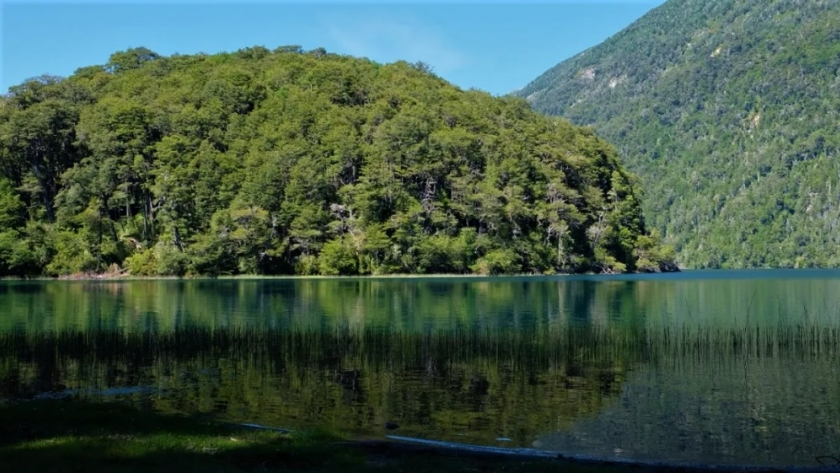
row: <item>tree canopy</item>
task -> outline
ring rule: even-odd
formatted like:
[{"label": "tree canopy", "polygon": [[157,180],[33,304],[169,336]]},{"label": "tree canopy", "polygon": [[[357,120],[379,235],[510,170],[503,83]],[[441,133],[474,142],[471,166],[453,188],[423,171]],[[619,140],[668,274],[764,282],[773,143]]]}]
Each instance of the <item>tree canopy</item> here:
[{"label": "tree canopy", "polygon": [[840,107],[840,29],[840,2],[781,0],[669,0],[609,40],[555,66],[519,92],[539,111],[568,118],[577,124],[593,126],[601,136],[617,146],[629,170],[639,175],[647,194],[643,207],[651,225],[676,249],[679,262],[687,267],[712,268],[840,266],[840,163],[837,152],[840,145],[837,112]]},{"label": "tree canopy", "polygon": [[143,47],[113,54],[106,65],[81,68],[69,78],[40,77],[11,88],[0,107],[0,275],[59,275],[121,269],[135,275],[473,273],[477,274],[650,271],[673,268],[671,252],[645,231],[638,181],[620,165],[614,149],[587,129],[534,113],[524,100],[460,90],[431,73],[427,64],[384,64],[287,45],[272,51],[259,46],[217,55],[161,56]]}]

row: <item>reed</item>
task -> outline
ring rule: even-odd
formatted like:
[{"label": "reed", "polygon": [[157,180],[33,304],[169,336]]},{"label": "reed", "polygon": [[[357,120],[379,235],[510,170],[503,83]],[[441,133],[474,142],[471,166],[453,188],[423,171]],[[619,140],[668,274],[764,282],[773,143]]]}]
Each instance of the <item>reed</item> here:
[{"label": "reed", "polygon": [[142,365],[157,360],[182,360],[223,357],[247,362],[313,365],[334,365],[340,361],[349,359],[368,364],[410,365],[431,359],[455,363],[468,363],[482,359],[524,367],[543,367],[559,364],[616,361],[632,363],[656,361],[663,358],[718,356],[785,357],[834,357],[840,354],[840,327],[811,325],[758,326],[735,328],[667,326],[639,329],[573,326],[553,331],[521,331],[506,329],[473,330],[465,328],[421,333],[405,331],[385,331],[369,328],[320,330],[306,329],[224,328],[188,327],[166,332],[128,332],[113,330],[90,331],[28,332],[22,330],[0,333],[0,356],[26,363],[50,364],[62,361],[123,361]]}]

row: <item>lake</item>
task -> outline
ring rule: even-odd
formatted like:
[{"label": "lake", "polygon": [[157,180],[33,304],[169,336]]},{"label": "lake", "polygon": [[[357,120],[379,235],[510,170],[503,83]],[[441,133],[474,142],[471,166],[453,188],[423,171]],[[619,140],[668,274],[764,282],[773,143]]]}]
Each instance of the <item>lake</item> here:
[{"label": "lake", "polygon": [[144,408],[211,416],[222,420],[295,429],[327,428],[372,438],[386,435],[385,422],[397,423],[397,435],[499,447],[526,447],[588,457],[693,464],[783,466],[819,466],[823,456],[840,456],[840,270],[696,271],[664,275],[486,278],[385,278],[86,281],[0,281],[0,400],[59,398],[127,401]]}]

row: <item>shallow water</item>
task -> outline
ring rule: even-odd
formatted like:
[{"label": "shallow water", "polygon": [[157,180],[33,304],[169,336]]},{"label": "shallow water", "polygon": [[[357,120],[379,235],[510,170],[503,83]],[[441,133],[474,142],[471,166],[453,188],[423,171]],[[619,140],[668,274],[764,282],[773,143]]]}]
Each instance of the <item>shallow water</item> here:
[{"label": "shallow water", "polygon": [[143,406],[169,411],[213,414],[221,419],[287,428],[334,428],[366,435],[385,435],[385,422],[399,424],[398,435],[507,447],[525,447],[593,457],[726,465],[819,466],[816,456],[840,454],[840,271],[700,271],[671,275],[599,277],[319,279],[0,282],[0,398],[84,397],[90,399],[125,399]]}]

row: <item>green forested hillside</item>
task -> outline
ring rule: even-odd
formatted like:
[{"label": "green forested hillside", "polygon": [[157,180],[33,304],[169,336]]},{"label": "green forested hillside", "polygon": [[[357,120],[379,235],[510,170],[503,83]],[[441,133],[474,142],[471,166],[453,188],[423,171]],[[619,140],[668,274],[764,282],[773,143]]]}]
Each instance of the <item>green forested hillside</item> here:
[{"label": "green forested hillside", "polygon": [[56,275],[123,269],[135,275],[235,274],[529,273],[668,269],[672,254],[658,246],[656,235],[646,236],[636,180],[622,169],[614,150],[590,131],[538,115],[523,100],[458,89],[430,73],[424,64],[384,64],[289,46],[272,51],[257,46],[229,54],[162,57],[144,48],[115,53],[107,65],[82,68],[67,79],[41,77],[12,88],[0,104],[0,275]]},{"label": "green forested hillside", "polygon": [[608,41],[554,67],[519,92],[539,111],[566,117],[579,124],[593,125],[599,135],[616,145],[629,170],[639,175],[646,190],[644,208],[650,227],[658,229],[677,250],[679,263],[691,267],[767,267],[840,266],[840,162],[838,158],[840,132],[840,1],[758,0],[669,0]]}]

